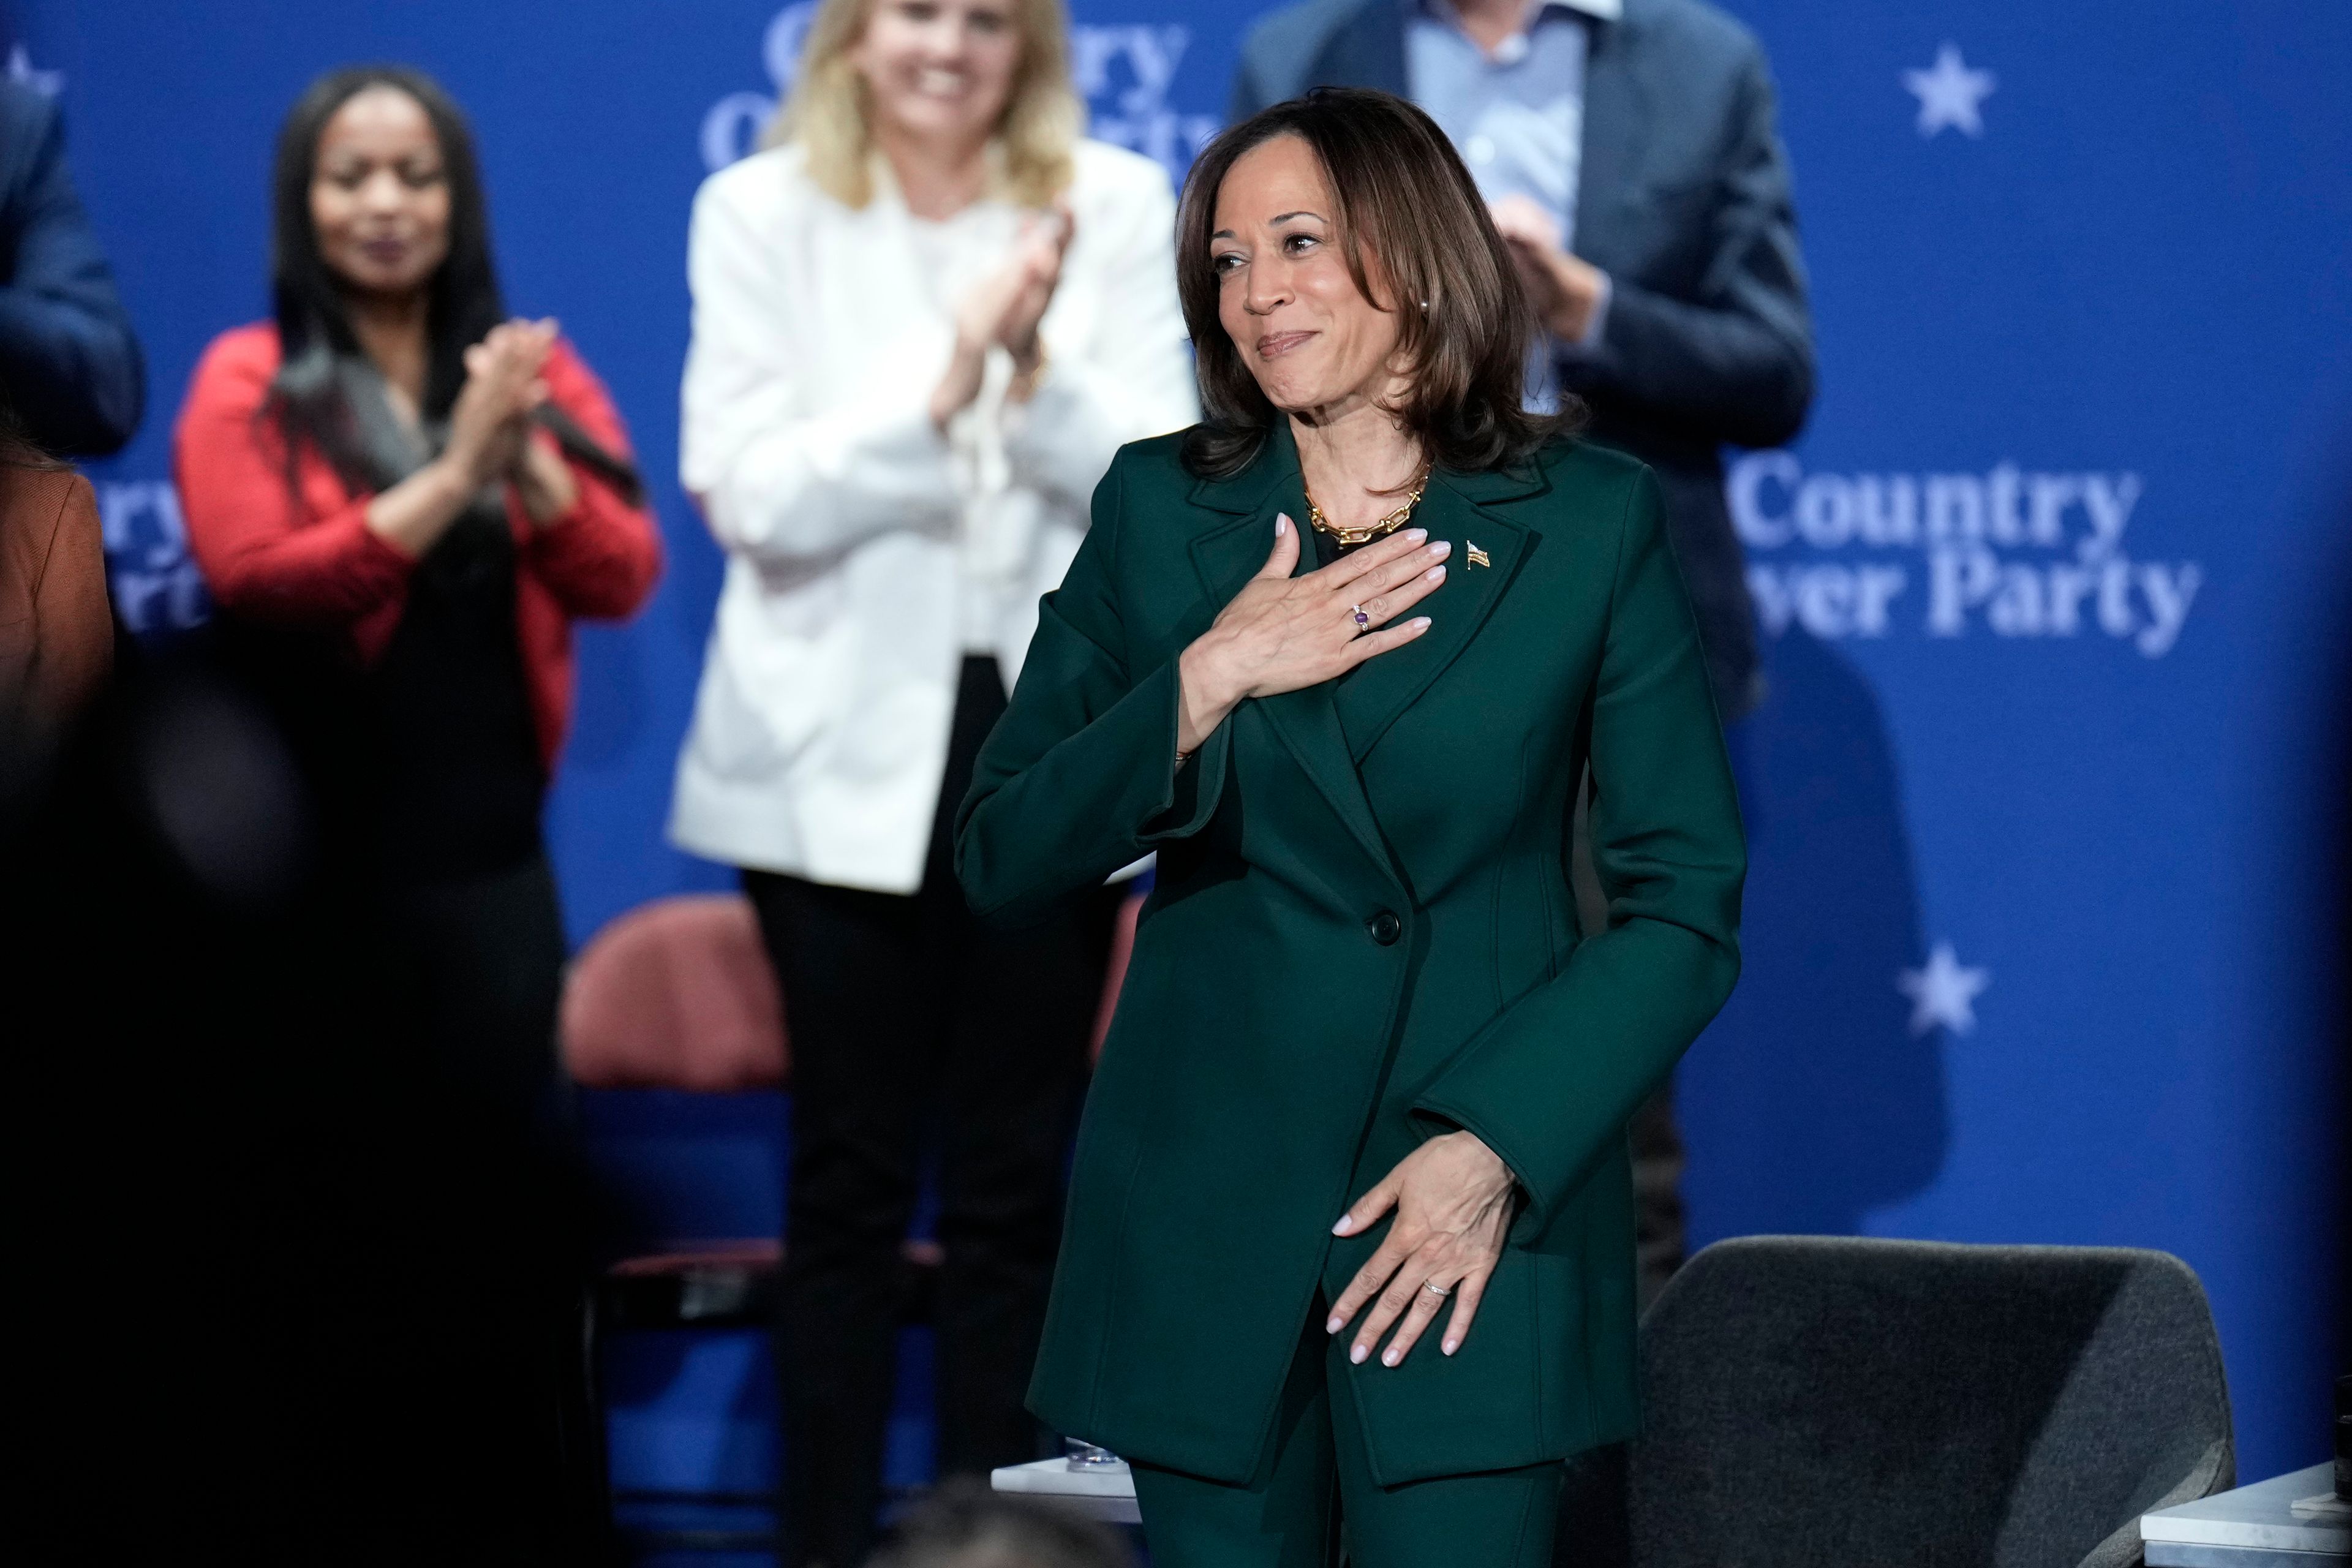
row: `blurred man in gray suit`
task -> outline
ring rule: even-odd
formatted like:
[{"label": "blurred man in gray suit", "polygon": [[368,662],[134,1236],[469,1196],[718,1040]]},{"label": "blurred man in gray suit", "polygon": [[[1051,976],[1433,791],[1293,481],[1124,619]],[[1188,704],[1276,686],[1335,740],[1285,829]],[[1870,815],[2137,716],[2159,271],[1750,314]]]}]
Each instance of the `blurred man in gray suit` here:
[{"label": "blurred man in gray suit", "polygon": [[[1318,85],[1375,87],[1412,99],[1444,128],[1483,189],[1526,277],[1549,340],[1529,366],[1532,400],[1575,393],[1593,408],[1592,437],[1650,463],[1664,489],[1669,530],[1693,599],[1721,718],[1730,725],[1761,698],[1761,668],[1742,554],[1723,496],[1721,447],[1779,446],[1800,430],[1813,393],[1814,363],[1788,163],[1776,131],[1773,89],[1762,47],[1740,25],[1702,0],[1304,0],[1259,22],[1245,43],[1231,110],[1235,121]],[[1681,1146],[1663,1092],[1633,1126],[1645,1300],[1682,1258]]]}]

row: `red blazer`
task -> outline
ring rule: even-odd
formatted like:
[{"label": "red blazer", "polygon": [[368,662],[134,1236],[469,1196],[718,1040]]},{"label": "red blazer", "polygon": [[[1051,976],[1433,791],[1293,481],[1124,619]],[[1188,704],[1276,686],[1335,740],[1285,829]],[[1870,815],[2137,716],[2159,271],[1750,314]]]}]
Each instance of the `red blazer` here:
[{"label": "red blazer", "polygon": [[[321,454],[305,446],[289,489],[283,435],[261,409],[281,355],[276,327],[267,321],[232,330],[213,341],[196,369],[174,434],[174,472],[192,552],[217,605],[246,619],[344,626],[362,661],[381,658],[400,620],[413,560],[364,526],[364,511],[373,494],[348,489]],[[551,773],[568,725],[573,680],[570,623],[574,617],[619,618],[633,613],[648,595],[662,564],[658,534],[649,510],[628,504],[602,479],[574,464],[580,500],[571,513],[547,527],[535,527],[509,489],[507,509],[517,546],[517,635],[541,755]],[[567,342],[557,342],[544,370],[552,402],[610,451],[627,453],[626,435],[604,387]]]}]

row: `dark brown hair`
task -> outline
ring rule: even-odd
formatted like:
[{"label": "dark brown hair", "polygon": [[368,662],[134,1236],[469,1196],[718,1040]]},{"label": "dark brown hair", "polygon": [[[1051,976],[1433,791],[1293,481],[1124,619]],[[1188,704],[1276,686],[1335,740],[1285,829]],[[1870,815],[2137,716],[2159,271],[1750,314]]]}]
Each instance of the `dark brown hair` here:
[{"label": "dark brown hair", "polygon": [[[1224,478],[1255,458],[1278,416],[1220,322],[1218,278],[1211,254],[1218,194],[1225,175],[1244,153],[1282,135],[1298,136],[1315,153],[1333,193],[1335,235],[1356,286],[1377,307],[1402,311],[1399,346],[1413,365],[1412,385],[1395,412],[1433,464],[1465,471],[1507,467],[1583,423],[1583,405],[1564,395],[1560,415],[1543,415],[1524,406],[1524,382],[1535,323],[1517,270],[1474,181],[1441,129],[1419,108],[1389,93],[1361,89],[1322,88],[1265,110],[1217,136],[1196,161],[1184,186],[1176,226],[1177,275],[1181,305],[1193,344],[1203,418],[1187,436],[1183,460],[1195,474]],[[1363,257],[1373,253],[1394,297],[1385,304],[1372,292]]]}]

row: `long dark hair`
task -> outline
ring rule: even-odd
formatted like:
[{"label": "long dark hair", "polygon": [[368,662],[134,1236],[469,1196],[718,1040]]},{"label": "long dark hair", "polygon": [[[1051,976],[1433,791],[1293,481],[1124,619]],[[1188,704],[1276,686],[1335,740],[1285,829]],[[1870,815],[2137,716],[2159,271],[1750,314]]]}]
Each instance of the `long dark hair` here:
[{"label": "long dark hair", "polygon": [[[1421,109],[1391,94],[1369,89],[1324,88],[1274,106],[1223,132],[1201,153],[1186,182],[1175,228],[1180,300],[1193,343],[1203,419],[1187,437],[1183,460],[1195,474],[1224,478],[1254,459],[1278,416],[1220,322],[1218,279],[1211,253],[1218,192],[1232,165],[1251,150],[1279,136],[1297,135],[1313,151],[1333,192],[1335,234],[1357,288],[1375,305],[1402,311],[1400,348],[1414,366],[1412,388],[1393,411],[1436,465],[1473,472],[1511,466],[1584,421],[1582,403],[1567,396],[1558,416],[1527,409],[1523,387],[1535,322],[1518,272],[1474,181],[1442,130]],[[1372,289],[1363,258],[1367,247],[1375,255],[1395,298],[1384,305]]]},{"label": "long dark hair", "polygon": [[[410,97],[423,110],[438,143],[451,203],[446,256],[427,283],[427,363],[420,416],[429,426],[446,422],[466,381],[465,353],[506,317],[493,259],[485,195],[470,126],[453,99],[425,73],[397,65],[367,65],[334,70],[314,80],[289,111],[278,135],[272,178],[272,291],[282,356],[268,410],[288,435],[289,459],[304,441],[316,447],[353,488],[378,489],[400,476],[386,472],[382,454],[367,440],[352,407],[347,370],[362,354],[341,286],[320,253],[310,206],[318,146],[327,124],[350,100],[373,88],[388,87]],[[627,459],[604,447],[562,411],[548,405],[536,416],[567,452],[634,503],[643,491],[639,475]]]}]

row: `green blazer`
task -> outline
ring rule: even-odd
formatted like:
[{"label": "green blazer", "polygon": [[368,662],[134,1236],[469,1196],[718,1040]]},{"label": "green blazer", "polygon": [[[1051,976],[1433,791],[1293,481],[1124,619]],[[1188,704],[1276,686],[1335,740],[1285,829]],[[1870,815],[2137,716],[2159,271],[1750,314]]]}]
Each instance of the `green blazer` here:
[{"label": "green blazer", "polygon": [[[1244,704],[1177,770],[1178,657],[1266,559],[1276,511],[1307,515],[1294,440],[1282,421],[1255,463],[1231,479],[1198,481],[1181,466],[1177,435],[1125,447],[1094,495],[1092,529],[1059,590],[1049,595],[1009,709],[983,750],[959,825],[959,874],[978,912],[1015,921],[1156,849],[1159,868],[1080,1130],[1060,1258],[1029,1404],[1045,1422],[1134,1458],[1223,1481],[1251,1478],[1317,1292],[1334,1299],[1386,1228],[1339,1240],[1329,1230],[1349,1202],[1432,1134],[1467,1128],[1507,1162],[1525,1195],[1474,1327],[1452,1359],[1430,1333],[1398,1369],[1370,1360],[1351,1375],[1372,1468],[1381,1484],[1540,1463],[1633,1431],[1633,1205],[1622,1128],[1732,989],[1745,852],[1737,804],[1688,600],[1663,531],[1658,484],[1632,458],[1563,440],[1519,472],[1436,472],[1413,521],[1454,545],[1445,583],[1422,604],[1432,629],[1332,683]],[[1588,761],[1596,784],[1591,838],[1610,911],[1605,931],[1580,932],[1568,876],[1573,802]]]}]

